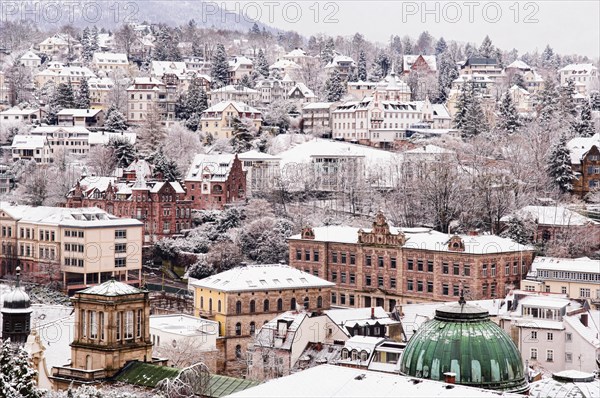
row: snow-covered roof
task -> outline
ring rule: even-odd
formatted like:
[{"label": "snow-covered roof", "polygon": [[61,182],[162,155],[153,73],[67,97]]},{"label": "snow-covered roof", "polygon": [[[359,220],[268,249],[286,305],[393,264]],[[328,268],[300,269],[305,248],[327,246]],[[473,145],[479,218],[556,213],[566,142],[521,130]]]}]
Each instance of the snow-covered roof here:
[{"label": "snow-covered roof", "polygon": [[[330,317],[332,321],[341,326],[346,325],[349,323],[353,324],[360,321],[371,320],[377,320],[390,319],[386,311],[381,307],[374,307],[372,308],[359,308],[337,309],[330,309],[323,312]],[[371,315],[373,310],[373,316]]]},{"label": "snow-covered roof", "polygon": [[405,154],[453,154],[456,152],[435,145],[429,144],[425,144],[427,145],[422,146],[403,152]]},{"label": "snow-covered roof", "polygon": [[226,181],[234,161],[236,155],[224,153],[226,154],[197,154],[194,158],[191,164],[185,179],[185,181],[204,181],[204,174],[209,174],[209,181],[218,181],[222,182]]},{"label": "snow-covered roof", "polygon": [[46,135],[60,133],[58,132],[71,134],[68,137],[80,137],[89,136],[90,131],[86,128],[82,126],[38,126],[29,132],[32,135]]},{"label": "snow-covered roof", "polygon": [[295,62],[290,60],[284,59],[280,59],[268,67],[270,70],[275,69],[301,69],[301,66],[299,65]]},{"label": "snow-covered roof", "polygon": [[59,116],[63,116],[84,117],[94,117],[104,110],[100,109],[71,109],[65,108],[67,109],[63,109],[56,114]]},{"label": "snow-covered roof", "polygon": [[333,103],[331,102],[315,102],[313,103],[309,103],[303,106],[303,110],[321,109],[325,110],[329,110]]},{"label": "snow-covered roof", "polygon": [[565,271],[596,273],[600,274],[600,260],[593,260],[586,257],[574,259],[567,258],[547,257],[538,256],[534,260],[532,264],[530,273],[536,274],[538,270]]},{"label": "snow-covered roof", "polygon": [[112,279],[101,284],[93,286],[83,290],[78,291],[78,294],[96,295],[103,296],[118,296],[129,295],[133,294],[144,293],[144,290],[141,290],[133,286]]},{"label": "snow-covered roof", "polygon": [[515,60],[509,65],[505,68],[507,69],[511,68],[523,70],[531,70],[531,67],[521,60]]},{"label": "snow-covered roof", "polygon": [[261,114],[261,112],[255,108],[243,102],[235,101],[222,101],[206,109],[203,113],[204,114],[212,112],[222,112],[231,105],[240,113],[248,113]]},{"label": "snow-covered roof", "polygon": [[587,326],[582,323],[578,315],[572,316],[567,316],[563,317],[564,322],[573,329],[597,350],[600,349],[600,311],[596,310],[588,310],[587,312],[589,320]]},{"label": "snow-covered roof", "polygon": [[567,143],[567,147],[569,148],[571,157],[571,164],[580,164],[582,159],[589,150],[594,146],[600,148],[600,133],[597,133],[590,137],[576,137],[572,139]]},{"label": "snow-covered roof", "polygon": [[133,79],[132,86],[131,85],[128,89],[128,90],[133,89],[135,85],[159,85],[161,86],[165,84],[160,81],[152,77],[137,77]]},{"label": "snow-covered roof", "polygon": [[43,136],[25,135],[15,135],[13,139],[11,147],[14,149],[38,149],[43,147],[48,144],[47,138]]},{"label": "snow-covered roof", "polygon": [[534,398],[572,398],[576,397],[585,398],[600,398],[600,379],[594,377],[594,374],[590,374],[574,370],[567,370],[554,374],[559,378],[543,378],[530,384],[528,396]]},{"label": "snow-covered roof", "polygon": [[414,55],[403,55],[403,70],[406,71],[410,70],[413,65],[419,57],[422,57],[432,71],[437,71],[437,66],[436,57],[433,55],[418,55],[412,54]]},{"label": "snow-covered roof", "polygon": [[559,70],[559,72],[565,72],[567,71],[582,74],[586,74],[594,70],[597,70],[597,68],[594,64],[590,63],[586,63],[588,64],[570,64]]},{"label": "snow-covered roof", "polygon": [[250,160],[271,160],[275,161],[280,159],[279,157],[275,156],[255,150],[250,151],[238,154],[238,156],[241,161]]},{"label": "snow-covered roof", "polygon": [[187,67],[185,62],[167,61],[151,61],[151,75],[157,77],[161,77],[165,74],[171,74],[182,75],[186,73]]},{"label": "snow-covered roof", "polygon": [[151,330],[157,330],[162,332],[179,336],[195,336],[200,337],[206,335],[213,335],[218,334],[218,322],[189,315],[183,314],[173,314],[169,315],[151,315],[149,318],[149,326]]},{"label": "snow-covered roof", "polygon": [[[515,215],[522,217],[528,217],[532,218],[540,225],[563,226],[573,226],[596,225],[598,222],[562,206],[557,205],[555,206],[527,206],[517,211]],[[511,216],[504,216],[501,220],[506,222],[510,220]]]},{"label": "snow-covered roof", "polygon": [[248,398],[252,397],[277,398],[290,394],[298,398],[342,398],[375,397],[383,398],[400,397],[442,397],[446,398],[503,397],[520,397],[520,395],[504,393],[455,384],[449,385],[445,383],[424,379],[418,379],[397,374],[392,374],[344,366],[324,364],[282,377],[271,380],[251,388],[231,394],[229,398]]},{"label": "snow-covered roof", "polygon": [[285,55],[285,57],[290,58],[294,58],[303,57],[307,56],[307,54],[303,49],[299,48],[294,48],[296,49],[292,50]]},{"label": "snow-covered roof", "polygon": [[101,52],[97,52],[93,54],[93,63],[100,63],[104,64],[105,63],[119,65],[128,65],[128,59],[126,54],[122,53]]},{"label": "snow-covered roof", "polygon": [[210,94],[221,93],[236,93],[255,94],[259,94],[259,91],[258,91],[254,89],[239,85],[227,85],[210,91]]},{"label": "snow-covered roof", "polygon": [[103,227],[140,226],[144,225],[139,220],[124,218],[119,218],[110,214],[99,208],[71,208],[40,206],[36,207],[23,205],[0,205],[0,210],[16,220],[33,223],[52,225],[78,227],[82,228],[91,227]]},{"label": "snow-covered roof", "polygon": [[332,61],[328,63],[325,67],[326,68],[333,68],[338,66],[343,63],[349,63],[353,65],[355,65],[355,61],[351,57],[339,54],[333,57]]},{"label": "snow-covered roof", "polygon": [[308,88],[304,83],[299,82],[289,91],[288,95],[291,95],[296,89],[298,90],[303,94],[304,98],[315,98],[316,96],[313,91]]},{"label": "snow-covered roof", "polygon": [[111,137],[120,138],[124,138],[128,140],[131,144],[135,144],[138,135],[134,132],[116,132],[98,131],[94,131],[89,133],[88,141],[90,145],[107,145]]},{"label": "snow-covered roof", "polygon": [[[480,235],[476,236],[464,235],[460,235],[465,247],[464,253],[475,254],[485,254],[526,251],[533,251],[532,247],[519,244],[511,239],[504,238],[494,235]],[[448,247],[450,236],[446,234],[426,228],[405,228],[401,229],[393,227],[389,227],[392,234],[404,233],[406,240],[404,248],[411,249],[417,249],[442,252],[446,252],[450,251]],[[326,226],[313,228],[315,236],[314,241],[345,243],[358,243],[358,234],[359,228],[343,226]],[[297,234],[289,237],[290,240],[298,240],[302,239],[301,235]],[[361,228],[365,232],[371,232],[370,228]]]},{"label": "snow-covered roof", "polygon": [[242,56],[238,56],[228,61],[229,66],[230,70],[235,70],[244,65],[247,66],[252,66],[253,64],[252,60],[246,57]]},{"label": "snow-covered roof", "polygon": [[0,112],[0,116],[27,116],[32,114],[37,113],[41,110],[39,109],[24,109],[16,108],[17,107],[9,109]]},{"label": "snow-covered roof", "polygon": [[[295,335],[304,320],[307,319],[308,315],[302,308],[298,311],[294,310],[285,312],[272,319],[261,327],[256,337],[256,342],[262,347],[273,347],[277,344],[277,349],[287,350],[291,350],[293,344],[296,340]],[[282,342],[276,342],[273,336],[278,335],[278,325],[280,321],[285,321],[287,324],[286,333]]]},{"label": "snow-covered roof", "polygon": [[516,85],[514,85],[508,90],[512,91],[510,92],[519,91],[521,94],[529,96],[530,94],[528,91],[523,88]]},{"label": "snow-covered roof", "polygon": [[28,51],[20,57],[20,60],[31,60],[38,61],[42,59],[36,54],[32,51],[30,50]]},{"label": "snow-covered roof", "polygon": [[114,85],[114,81],[110,78],[106,77],[102,78],[90,78],[88,81],[88,85],[90,90],[107,90],[105,91],[111,90]]},{"label": "snow-covered roof", "polygon": [[289,266],[280,264],[272,265],[250,265],[240,266],[200,280],[193,282],[193,286],[221,291],[230,292],[264,290],[301,289],[309,288],[328,287],[336,286],[335,284],[310,274]]}]

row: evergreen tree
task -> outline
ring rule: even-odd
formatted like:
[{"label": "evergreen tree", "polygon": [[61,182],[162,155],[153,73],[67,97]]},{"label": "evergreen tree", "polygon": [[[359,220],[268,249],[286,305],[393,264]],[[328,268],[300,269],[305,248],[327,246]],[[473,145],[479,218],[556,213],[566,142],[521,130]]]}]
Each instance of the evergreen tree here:
[{"label": "evergreen tree", "polygon": [[440,53],[438,64],[438,94],[435,100],[436,103],[445,103],[448,97],[448,94],[451,88],[453,81],[457,79],[459,75],[458,68],[456,63],[449,52]]},{"label": "evergreen tree", "polygon": [[219,43],[213,55],[212,59],[211,74],[212,84],[213,88],[219,88],[224,86],[228,84],[229,78],[228,79],[229,71],[229,64],[227,59],[227,55],[223,44]]},{"label": "evergreen tree", "polygon": [[266,77],[270,76],[269,75],[269,65],[267,60],[262,49],[259,49],[256,59],[255,64],[255,70],[263,76]]},{"label": "evergreen tree", "polygon": [[566,123],[573,124],[576,117],[578,113],[576,104],[573,96],[576,92],[575,85],[573,79],[568,79],[566,85],[560,87],[558,91],[559,91],[559,108],[562,120]]},{"label": "evergreen tree", "polygon": [[526,83],[521,73],[515,73],[512,78],[512,85],[516,85],[521,88],[526,89]]},{"label": "evergreen tree", "polygon": [[323,49],[321,53],[321,61],[323,65],[326,65],[333,61],[334,56],[335,46],[333,39],[334,38],[329,37],[326,41]]},{"label": "evergreen tree", "polygon": [[15,398],[19,397],[28,398],[42,398],[42,393],[36,386],[36,372],[30,365],[27,352],[21,347],[15,348],[11,346],[9,338],[0,343],[0,398]]},{"label": "evergreen tree", "polygon": [[250,89],[254,88],[255,84],[255,82],[254,82],[249,74],[244,74],[240,80],[239,84],[241,87],[252,88]]},{"label": "evergreen tree", "polygon": [[54,105],[60,109],[73,109],[75,106],[75,102],[73,90],[70,84],[61,83],[58,86],[52,101]]},{"label": "evergreen tree", "polygon": [[165,26],[161,26],[159,29],[156,40],[153,55],[154,60],[161,61],[181,61],[181,55],[178,46],[178,41],[171,31],[169,27]]},{"label": "evergreen tree", "polygon": [[357,79],[360,81],[366,82],[367,80],[367,65],[366,56],[364,52],[365,51],[360,51],[358,59],[357,70]]},{"label": "evergreen tree", "polygon": [[595,133],[595,127],[594,122],[592,118],[592,112],[590,104],[588,101],[585,101],[580,110],[579,115],[573,126],[573,130],[578,136],[585,137],[592,137]]},{"label": "evergreen tree", "polygon": [[548,128],[556,116],[556,112],[558,107],[558,98],[559,94],[555,84],[554,79],[549,78],[544,82],[544,86],[538,97],[537,106],[537,115],[541,125],[545,128]]},{"label": "evergreen tree", "polygon": [[457,129],[461,131],[462,136],[466,138],[476,136],[487,129],[487,124],[485,116],[482,109],[479,97],[475,93],[474,83],[471,81],[463,83],[457,103],[457,111],[454,118],[454,123]]},{"label": "evergreen tree", "polygon": [[326,96],[326,101],[331,102],[336,102],[340,100],[345,95],[346,91],[346,87],[342,78],[337,70],[334,70],[330,78],[326,80],[324,87],[324,91]]},{"label": "evergreen tree", "polygon": [[428,31],[423,31],[419,36],[416,43],[415,47],[416,53],[426,55],[432,54],[433,50],[433,38]]},{"label": "evergreen tree", "polygon": [[232,120],[233,129],[234,127],[233,135],[230,141],[235,153],[239,153],[246,152],[252,149],[252,141],[254,140],[256,133],[254,125],[251,120],[247,119],[240,119],[236,117]]},{"label": "evergreen tree", "polygon": [[457,99],[456,110],[453,121],[455,128],[461,130],[465,127],[467,116],[468,107],[471,101],[470,95],[471,97],[470,83],[464,82],[461,87],[461,90]]},{"label": "evergreen tree", "polygon": [[166,181],[177,181],[181,178],[181,174],[178,169],[177,164],[174,160],[167,158],[160,148],[157,152],[152,155],[150,161],[155,166],[154,171],[156,177],[161,176]]},{"label": "evergreen tree", "polygon": [[90,37],[90,31],[89,27],[86,26],[82,31],[81,42],[82,47],[81,52],[82,58],[84,62],[88,62],[92,60],[93,52],[91,48]]},{"label": "evergreen tree", "polygon": [[118,136],[113,136],[109,138],[108,146],[112,148],[118,163],[118,167],[125,168],[135,161],[137,157],[137,152],[133,144],[127,138]]},{"label": "evergreen tree", "polygon": [[152,154],[158,150],[165,136],[165,132],[161,117],[159,110],[156,106],[152,106],[146,113],[146,116],[144,122],[140,127],[140,131],[137,138],[142,150],[146,154]]},{"label": "evergreen tree", "polygon": [[488,35],[486,35],[479,49],[479,55],[486,58],[491,58],[495,56],[496,54],[496,50],[491,40]]},{"label": "evergreen tree", "polygon": [[555,54],[552,48],[548,45],[547,45],[542,53],[540,57],[541,59],[541,65],[543,68],[550,69],[557,69],[559,64],[557,63],[557,59]]},{"label": "evergreen tree", "polygon": [[201,113],[208,108],[208,98],[205,91],[197,79],[193,79],[191,82],[186,95],[181,97],[184,98],[181,112],[179,117],[184,121],[184,125],[189,129],[196,132],[200,126]]},{"label": "evergreen tree", "polygon": [[90,95],[88,81],[86,78],[82,78],[77,95],[75,101],[75,107],[78,109],[89,109],[91,105]]},{"label": "evergreen tree", "polygon": [[504,131],[510,133],[515,133],[522,125],[515,105],[511,94],[508,90],[503,96],[500,102],[499,107],[499,115],[497,125],[496,127],[501,131]]},{"label": "evergreen tree", "polygon": [[598,91],[592,91],[590,94],[590,98],[591,108],[593,111],[600,111],[600,92]]},{"label": "evergreen tree", "polygon": [[446,52],[446,51],[448,47],[446,42],[444,38],[442,37],[440,37],[435,46],[435,55],[438,56]]},{"label": "evergreen tree", "polygon": [[572,191],[573,187],[572,183],[575,179],[575,176],[571,166],[570,151],[567,146],[567,139],[565,134],[562,134],[560,138],[553,146],[548,157],[547,168],[548,175],[552,178],[553,183],[564,193]]},{"label": "evergreen tree", "polygon": [[516,217],[511,217],[507,223],[506,228],[501,235],[503,237],[511,239],[522,245],[526,245],[531,243],[533,235],[532,231],[528,227],[523,219]]},{"label": "evergreen tree", "polygon": [[390,71],[391,65],[391,60],[385,52],[380,51],[377,56],[373,63],[373,77],[374,81],[379,81],[386,77]]},{"label": "evergreen tree", "polygon": [[116,132],[120,132],[124,131],[128,129],[127,122],[125,116],[121,113],[115,105],[111,105],[107,112],[105,120],[105,126],[108,130]]},{"label": "evergreen tree", "polygon": [[414,45],[410,37],[409,36],[405,36],[402,40],[402,44],[403,52],[404,55],[408,55],[413,54],[413,47]]}]

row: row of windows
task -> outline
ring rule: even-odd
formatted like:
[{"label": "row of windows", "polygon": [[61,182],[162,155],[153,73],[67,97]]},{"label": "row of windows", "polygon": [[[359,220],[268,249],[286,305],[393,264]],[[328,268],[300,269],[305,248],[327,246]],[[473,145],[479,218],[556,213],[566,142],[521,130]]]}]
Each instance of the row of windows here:
[{"label": "row of windows", "polygon": [[563,271],[559,271],[539,270],[537,275],[541,278],[547,278],[565,280],[591,281],[600,281],[600,273],[587,273],[581,272]]},{"label": "row of windows", "polygon": [[[269,299],[265,299],[262,304],[262,312],[270,312],[271,303]],[[248,311],[250,313],[257,313],[257,309],[256,300],[252,300],[249,302]],[[236,301],[235,312],[237,315],[242,314],[242,301]],[[284,311],[283,307],[283,299],[279,298],[276,302],[276,308],[278,312]],[[289,309],[292,310],[296,310],[297,303],[295,298],[291,298]],[[323,308],[323,300],[321,296],[317,296],[317,308]],[[309,297],[305,297],[303,303],[304,308],[307,309],[310,307],[310,301]],[[209,297],[208,304],[208,311],[213,312],[213,299]],[[217,299],[217,312],[222,312],[222,301]],[[204,309],[204,297],[200,296],[200,309]]]},{"label": "row of windows", "polygon": [[[554,360],[554,350],[550,349],[546,349],[546,362],[553,362]],[[531,348],[530,353],[530,359],[534,360],[538,360],[538,349],[536,348]],[[572,362],[573,358],[572,353],[565,353],[565,361],[568,362]]]},{"label": "row of windows", "polygon": [[[347,296],[345,295],[347,294],[340,293],[339,296],[339,303],[340,305],[344,305],[355,306],[355,295],[351,294]],[[337,294],[334,292],[332,292],[331,297],[331,303],[333,304],[337,304]],[[348,296],[348,301],[346,301],[346,296],[347,298]]]},{"label": "row of windows", "polygon": [[[122,340],[130,340],[134,338],[134,333],[136,337],[140,338],[142,334],[142,310],[138,309],[135,314],[133,310],[116,312],[116,324],[115,337],[117,341]],[[81,310],[80,315],[80,333],[83,338],[105,340],[107,331],[105,327],[105,316],[104,312],[91,311]],[[134,325],[134,315],[135,317],[135,328]]]},{"label": "row of windows", "polygon": [[[67,237],[73,237],[80,238],[84,238],[84,231],[70,230],[65,230],[64,232],[64,236]],[[41,238],[40,239],[41,241]]]},{"label": "row of windows", "polygon": [[67,266],[80,267],[84,267],[84,263],[85,264],[83,259],[71,258],[65,257],[64,260],[64,265]]},{"label": "row of windows", "polygon": [[65,243],[64,246],[64,251],[67,252],[75,252],[84,253],[85,249],[85,246],[81,244],[75,244]]}]

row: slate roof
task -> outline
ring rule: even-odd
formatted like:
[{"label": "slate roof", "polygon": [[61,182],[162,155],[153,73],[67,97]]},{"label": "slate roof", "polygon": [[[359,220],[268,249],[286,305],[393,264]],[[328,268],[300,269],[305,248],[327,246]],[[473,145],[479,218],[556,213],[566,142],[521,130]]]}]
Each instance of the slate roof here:
[{"label": "slate roof", "polygon": [[94,295],[109,296],[118,296],[134,294],[143,293],[144,291],[130,285],[114,280],[110,280],[99,285],[96,285],[80,291],[77,293],[84,294]]}]

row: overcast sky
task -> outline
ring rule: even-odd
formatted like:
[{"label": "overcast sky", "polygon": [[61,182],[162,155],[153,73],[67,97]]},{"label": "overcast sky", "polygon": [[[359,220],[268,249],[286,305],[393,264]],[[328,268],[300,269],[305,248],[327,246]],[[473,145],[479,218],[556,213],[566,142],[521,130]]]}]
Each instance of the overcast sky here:
[{"label": "overcast sky", "polygon": [[[391,35],[409,35],[415,38],[425,29],[435,37],[480,43],[487,33],[495,45],[505,50],[517,48],[520,54],[537,49],[541,52],[548,43],[558,52],[564,54],[579,54],[598,59],[600,51],[600,0],[555,1],[405,1],[357,0],[325,1],[238,1],[237,7],[251,17],[260,16],[261,21],[272,26],[288,30],[295,30],[306,36],[321,33],[332,35],[352,35],[358,31],[369,39],[383,43],[388,42]],[[235,7],[231,1],[225,1],[228,9]]]}]

